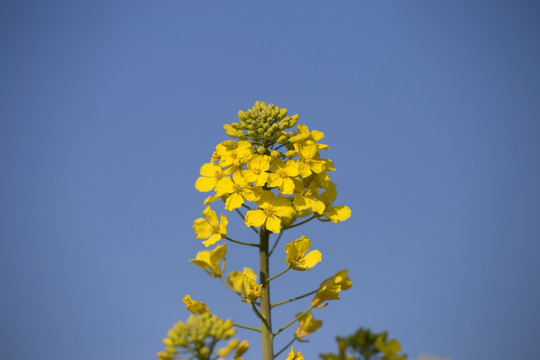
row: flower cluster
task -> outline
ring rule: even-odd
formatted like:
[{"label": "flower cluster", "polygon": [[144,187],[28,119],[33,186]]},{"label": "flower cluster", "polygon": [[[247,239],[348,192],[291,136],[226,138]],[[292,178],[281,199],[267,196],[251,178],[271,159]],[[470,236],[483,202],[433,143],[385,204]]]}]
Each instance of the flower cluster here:
[{"label": "flower cluster", "polygon": [[[297,219],[311,215],[319,220],[337,223],[350,218],[351,210],[345,205],[333,205],[337,195],[336,184],[331,181],[329,173],[335,170],[332,160],[321,157],[320,150],[326,150],[329,146],[318,143],[325,135],[317,130],[310,131],[304,124],[298,124],[297,131],[287,131],[297,124],[298,114],[288,118],[287,110],[257,101],[255,106],[246,112],[239,111],[240,122],[224,126],[227,134],[239,140],[227,140],[217,145],[210,162],[202,166],[195,187],[202,192],[215,192],[204,201],[207,205],[221,198],[225,203],[225,209],[231,211],[244,207],[248,210],[244,219],[246,227],[264,228],[274,233],[278,233],[292,225]],[[203,213],[204,218],[197,219],[193,226],[198,239],[209,239],[203,242],[205,246],[210,246],[226,236],[227,217],[222,214],[219,222],[217,214],[208,206]]]},{"label": "flower cluster", "polygon": [[[216,146],[209,162],[202,165],[195,187],[201,192],[211,193],[204,202],[206,206],[201,217],[194,221],[193,228],[196,237],[206,247],[217,245],[212,249],[198,252],[195,258],[190,260],[212,277],[218,278],[246,303],[261,321],[261,328],[238,324],[236,326],[260,332],[264,343],[270,344],[263,352],[264,360],[272,359],[283,352],[284,348],[276,354],[272,354],[272,342],[274,337],[296,322],[298,326],[293,338],[302,342],[304,337],[318,329],[323,323],[312,316],[311,309],[326,306],[328,300],[339,299],[339,292],[352,286],[345,270],[324,281],[317,290],[273,304],[270,303],[270,281],[290,270],[301,271],[310,270],[322,260],[322,253],[318,250],[311,250],[311,239],[303,235],[284,246],[286,269],[273,276],[269,276],[268,259],[276,247],[284,231],[314,220],[337,223],[347,220],[352,212],[347,206],[334,204],[337,197],[336,184],[330,180],[330,173],[336,170],[331,160],[321,156],[321,152],[328,149],[328,145],[320,144],[325,134],[298,123],[298,115],[288,116],[288,110],[258,101],[253,108],[238,113],[239,122],[224,125],[226,133],[234,139],[221,142]],[[258,248],[260,264],[260,284],[256,272],[246,266],[242,271],[232,271],[225,277],[227,241]],[[315,294],[308,309],[300,313],[286,325],[275,331],[271,327],[270,308],[300,299]],[[246,226],[256,232],[259,238],[258,243],[235,240],[228,232],[227,226],[229,221],[226,215],[217,213],[211,207],[218,199],[223,201],[225,210],[238,213]],[[203,317],[211,316],[210,309],[202,302],[196,301],[187,295],[184,300],[188,310]],[[287,357],[288,360],[303,360],[303,355],[292,348]],[[271,233],[279,234],[273,246],[269,246]],[[242,349],[239,344],[235,354],[235,359],[241,355]],[[222,355],[230,348],[231,353],[235,347],[231,345],[217,354]]]},{"label": "flower cluster", "polygon": [[231,339],[235,335],[235,331],[231,320],[224,320],[220,319],[216,316],[207,312],[199,316],[190,316],[185,323],[180,321],[170,329],[167,336],[163,341],[166,346],[165,351],[158,353],[158,358],[162,360],[185,359],[189,358],[206,359],[214,352],[214,348],[217,342],[230,339],[227,345],[221,348],[216,351],[220,360],[224,360],[228,355],[232,354],[232,360],[243,360],[242,355],[247,351],[249,344],[245,341],[239,341],[238,339]]}]

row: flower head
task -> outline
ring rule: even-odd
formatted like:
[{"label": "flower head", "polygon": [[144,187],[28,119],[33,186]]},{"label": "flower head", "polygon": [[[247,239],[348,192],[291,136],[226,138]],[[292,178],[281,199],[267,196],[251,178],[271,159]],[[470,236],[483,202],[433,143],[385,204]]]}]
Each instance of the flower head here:
[{"label": "flower head", "polygon": [[191,299],[192,298],[188,295],[184,295],[186,296],[183,299],[183,301],[186,305],[187,310],[191,311],[194,314],[203,314],[211,311],[209,309],[203,302],[199,302]]},{"label": "flower head", "polygon": [[296,338],[300,339],[311,333],[315,332],[319,328],[323,325],[321,320],[316,320],[310,311],[302,316],[299,320],[299,325],[295,333]]},{"label": "flower head", "polygon": [[220,216],[221,224],[218,219],[217,214],[208,205],[203,212],[203,218],[199,218],[194,221],[193,226],[197,239],[208,239],[202,243],[207,247],[212,245],[223,238],[227,233],[227,229],[226,229],[228,222],[227,218],[223,215]]},{"label": "flower head", "polygon": [[[198,252],[196,258],[189,261],[195,264],[200,267],[207,272],[210,276],[215,277],[220,277],[225,269],[225,262],[224,258],[226,254],[226,243],[218,246],[211,251],[206,250]],[[220,267],[219,263],[223,260],[223,263]]]},{"label": "flower head", "polygon": [[275,233],[279,233],[281,230],[281,222],[280,217],[288,217],[295,213],[295,210],[293,209],[289,200],[280,194],[276,198],[271,191],[265,191],[257,203],[261,209],[247,211],[245,218],[245,222],[246,226],[255,226],[259,227],[265,225],[268,230]]},{"label": "flower head", "polygon": [[291,242],[285,246],[285,251],[287,255],[286,260],[285,260],[293,270],[303,271],[304,270],[308,270],[315,266],[320,261],[322,256],[319,250],[314,250],[307,253],[310,248],[311,242],[309,238],[303,236]]},{"label": "flower head", "polygon": [[285,360],[304,360],[304,358],[300,351],[296,353],[294,351],[294,345]]}]

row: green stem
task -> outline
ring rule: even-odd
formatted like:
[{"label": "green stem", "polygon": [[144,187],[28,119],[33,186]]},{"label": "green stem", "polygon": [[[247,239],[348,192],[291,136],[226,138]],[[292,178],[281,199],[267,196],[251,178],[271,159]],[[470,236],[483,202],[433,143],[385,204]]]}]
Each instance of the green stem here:
[{"label": "green stem", "polygon": [[297,316],[296,317],[296,318],[281,328],[275,332],[274,331],[273,336],[275,336],[286,329],[297,321],[303,316],[308,313],[312,308],[313,310],[313,306],[310,306],[309,308],[302,313]]},{"label": "green stem", "polygon": [[260,312],[262,317],[261,324],[261,335],[263,356],[263,360],[274,360],[273,343],[273,339],[271,319],[270,290],[270,285],[268,281],[269,275],[269,256],[268,252],[269,246],[269,231],[263,226],[260,233],[259,257],[260,267],[260,278],[262,289],[264,292],[264,297],[261,298],[260,303]]},{"label": "green stem", "polygon": [[270,251],[268,256],[271,256],[279,242],[283,234],[283,231],[281,231],[272,248]]},{"label": "green stem", "polygon": [[[241,212],[239,209],[235,209],[235,210],[241,217],[244,221],[245,223],[245,217]],[[250,229],[252,229],[255,233],[260,234],[258,230],[257,231],[254,227],[250,227]]]},{"label": "green stem", "polygon": [[224,239],[226,239],[232,242],[243,245],[255,247],[259,247],[259,245],[257,244],[249,243],[241,241],[236,240],[231,238],[227,236],[224,236]]},{"label": "green stem", "polygon": [[318,289],[302,295],[301,295],[297,297],[282,301],[271,305],[271,307],[275,307],[284,304],[301,299],[308,296],[315,294],[320,290]]},{"label": "green stem", "polygon": [[241,328],[255,331],[260,333],[261,332],[260,328],[257,328],[249,326],[239,324],[235,323],[233,323],[233,326]]},{"label": "green stem", "polygon": [[304,224],[316,218],[316,217],[314,214],[312,217],[301,222],[296,224],[293,224],[284,229],[285,230],[293,228]]},{"label": "green stem", "polygon": [[269,278],[268,278],[267,282],[268,282],[284,274],[291,269],[289,268],[291,267],[287,267],[286,269],[279,273]]},{"label": "green stem", "polygon": [[278,357],[278,356],[290,347],[297,339],[295,336],[288,344],[283,347],[280,351],[275,354],[274,358]]}]

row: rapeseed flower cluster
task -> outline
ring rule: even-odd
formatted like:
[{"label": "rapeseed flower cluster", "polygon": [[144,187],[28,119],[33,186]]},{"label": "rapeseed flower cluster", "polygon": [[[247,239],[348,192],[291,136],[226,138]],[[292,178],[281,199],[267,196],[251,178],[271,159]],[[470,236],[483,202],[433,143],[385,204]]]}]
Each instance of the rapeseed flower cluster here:
[{"label": "rapeseed flower cluster", "polygon": [[[221,198],[225,203],[225,210],[232,211],[243,207],[248,210],[244,219],[246,227],[264,228],[274,233],[278,233],[290,226],[299,218],[311,215],[322,221],[330,221],[338,223],[349,218],[352,212],[346,205],[333,205],[337,195],[336,186],[330,179],[330,172],[335,171],[332,160],[321,157],[320,151],[328,149],[328,145],[318,143],[325,136],[321,131],[312,130],[302,124],[298,124],[296,131],[288,131],[298,122],[298,115],[287,116],[287,110],[262,102],[257,102],[253,108],[238,114],[240,122],[225,125],[226,134],[238,140],[227,140],[217,145],[210,162],[202,166],[195,187],[202,192],[215,192],[205,200],[205,204],[209,204]],[[204,218],[197,219],[193,225],[198,239],[208,239],[202,243],[209,247],[226,236],[227,217],[221,214],[219,223],[216,213],[208,206],[203,213]]]},{"label": "rapeseed flower cluster", "polygon": [[[283,231],[303,224],[312,220],[339,223],[348,219],[352,211],[345,205],[335,205],[337,185],[331,181],[330,174],[336,170],[332,161],[323,157],[321,153],[330,147],[319,142],[324,138],[324,133],[309,129],[306,125],[298,123],[298,115],[288,116],[288,111],[272,104],[256,102],[254,108],[238,113],[239,122],[224,125],[225,133],[233,138],[222,142],[217,145],[208,163],[203,164],[194,187],[201,192],[210,193],[204,201],[205,208],[201,217],[194,221],[193,228],[196,237],[206,248],[216,245],[213,249],[200,251],[191,262],[201,268],[209,275],[222,281],[246,303],[261,320],[261,328],[237,324],[233,325],[261,332],[262,339],[271,342],[275,336],[297,321],[298,327],[294,336],[297,341],[320,328],[323,322],[314,318],[310,310],[326,306],[328,300],[339,299],[339,292],[353,286],[345,269],[324,281],[318,288],[307,294],[270,305],[270,281],[290,270],[301,271],[310,270],[322,260],[322,253],[318,250],[311,250],[311,239],[303,235],[285,245],[286,269],[272,277],[268,273],[268,259],[278,243]],[[225,277],[227,243],[223,240],[259,248],[260,270],[260,284],[254,270],[244,267],[243,271],[232,271]],[[310,307],[288,324],[274,332],[271,327],[270,308],[311,295],[315,294]],[[259,236],[259,244],[232,239],[227,228],[229,220],[226,214],[219,214],[212,208],[217,200],[223,201],[225,211],[239,213],[246,227],[255,231]],[[183,299],[188,310],[204,319],[213,316],[206,304],[192,299],[188,294]],[[225,356],[234,352],[234,359],[239,359],[248,346],[246,342],[232,340],[228,346],[217,351],[218,356]],[[292,348],[286,360],[304,360],[303,355]],[[176,344],[183,337],[172,331],[165,344]],[[273,358],[282,352],[285,348],[272,356],[272,344],[263,351],[264,360]],[[271,250],[269,246],[270,233],[280,234]],[[162,354],[164,360],[170,355],[166,352]]]},{"label": "rapeseed flower cluster", "polygon": [[[231,339],[234,335],[236,331],[233,326],[232,320],[223,320],[207,312],[199,316],[191,315],[185,323],[181,321],[174,325],[168,332],[167,337],[162,340],[166,347],[164,351],[157,354],[160,360],[189,359],[193,358],[200,359],[209,359],[215,350],[219,355],[219,360],[225,360],[228,355],[234,355],[229,359],[236,360],[243,360],[242,356],[247,350],[249,346],[245,340],[241,342],[237,339]],[[218,349],[215,348],[218,342],[224,340],[230,340],[226,346]]]}]

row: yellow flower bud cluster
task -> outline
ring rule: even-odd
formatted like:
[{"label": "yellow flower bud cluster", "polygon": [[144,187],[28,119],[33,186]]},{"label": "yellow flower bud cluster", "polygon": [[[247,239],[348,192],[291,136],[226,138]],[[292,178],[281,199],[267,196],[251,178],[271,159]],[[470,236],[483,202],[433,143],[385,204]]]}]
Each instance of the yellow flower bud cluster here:
[{"label": "yellow flower bud cluster", "polygon": [[266,153],[267,145],[280,142],[278,141],[287,139],[284,131],[293,127],[296,123],[299,115],[287,116],[288,110],[284,108],[281,109],[273,104],[267,104],[258,100],[252,109],[245,111],[239,111],[238,117],[241,122],[223,125],[229,136],[237,138],[240,140],[247,140],[258,147],[262,153]]},{"label": "yellow flower bud cluster", "polygon": [[[169,331],[167,337],[162,340],[166,347],[165,351],[158,353],[159,360],[187,359],[195,358],[200,359],[209,359],[215,345],[218,341],[230,339],[235,335],[235,331],[232,320],[224,320],[207,312],[199,316],[191,315],[185,323],[181,321],[174,325]],[[219,359],[222,360],[234,351],[232,360],[242,360],[241,355],[246,352],[249,346],[246,340],[241,342],[237,339],[231,339],[227,346],[218,350]]]}]

